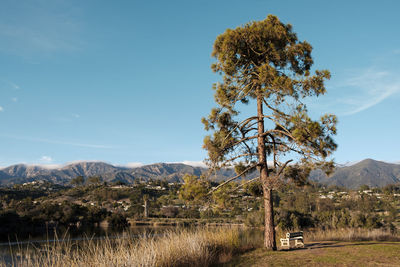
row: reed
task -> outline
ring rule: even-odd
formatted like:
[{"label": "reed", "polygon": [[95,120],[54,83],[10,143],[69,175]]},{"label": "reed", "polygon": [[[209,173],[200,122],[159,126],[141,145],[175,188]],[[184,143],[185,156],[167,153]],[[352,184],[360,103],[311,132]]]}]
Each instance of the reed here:
[{"label": "reed", "polygon": [[[67,266],[71,267],[78,266],[194,266],[209,266],[216,263],[226,262],[230,260],[234,252],[240,247],[239,230],[232,228],[209,229],[205,228],[198,228],[195,230],[189,230],[169,231],[160,236],[145,236],[132,240],[128,238],[96,240],[90,239],[82,241],[60,240],[53,242],[49,242],[43,246],[37,247],[31,246],[27,249],[20,249],[12,253],[12,265],[19,266],[42,266],[46,267],[55,266]],[[4,261],[1,265],[5,266]]]}]

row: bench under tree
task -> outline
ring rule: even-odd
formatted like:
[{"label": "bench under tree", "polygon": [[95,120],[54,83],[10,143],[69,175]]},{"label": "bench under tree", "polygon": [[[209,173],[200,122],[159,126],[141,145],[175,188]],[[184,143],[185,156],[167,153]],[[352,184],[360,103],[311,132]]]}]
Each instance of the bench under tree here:
[{"label": "bench under tree", "polygon": [[295,247],[304,247],[303,237],[303,233],[301,230],[300,232],[286,233],[286,238],[282,238],[280,239],[281,243],[281,247],[287,247],[289,250],[290,248],[290,241],[295,241]]}]

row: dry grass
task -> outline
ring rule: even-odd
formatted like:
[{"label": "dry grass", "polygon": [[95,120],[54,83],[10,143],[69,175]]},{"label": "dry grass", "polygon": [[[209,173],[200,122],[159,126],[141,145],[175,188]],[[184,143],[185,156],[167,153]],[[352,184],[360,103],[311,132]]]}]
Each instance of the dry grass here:
[{"label": "dry grass", "polygon": [[[228,261],[231,259],[233,252],[239,248],[239,233],[238,229],[208,229],[204,228],[193,231],[187,230],[171,231],[157,237],[142,237],[134,241],[127,238],[98,240],[89,240],[77,242],[68,241],[49,243],[39,248],[31,246],[26,249],[20,249],[16,252],[13,252],[11,265],[16,266],[67,266],[71,267],[78,266],[187,266],[206,266],[223,261]],[[5,266],[4,261],[1,265]]]},{"label": "dry grass", "polygon": [[308,231],[304,233],[304,237],[306,241],[366,241],[400,241],[400,236],[392,234],[389,230],[381,229],[374,229],[352,228],[343,228],[345,229],[326,230],[322,230]]},{"label": "dry grass", "polygon": [[385,266],[398,267],[400,262],[400,242],[381,242],[371,241],[353,242],[331,241],[308,243],[306,249],[296,249],[280,251],[267,251],[261,248],[242,254],[235,258],[230,263],[221,265],[227,267],[241,267],[256,266],[254,267],[280,266],[284,267],[291,266],[307,267],[316,266],[328,267],[329,266],[335,267],[342,266]]}]

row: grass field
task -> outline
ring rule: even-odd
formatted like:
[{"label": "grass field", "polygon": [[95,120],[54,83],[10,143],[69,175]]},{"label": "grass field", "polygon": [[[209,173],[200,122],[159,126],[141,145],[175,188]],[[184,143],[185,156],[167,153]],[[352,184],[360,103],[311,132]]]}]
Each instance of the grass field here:
[{"label": "grass field", "polygon": [[257,249],[238,256],[223,266],[302,266],[394,266],[400,266],[400,242],[378,242],[374,241],[348,242],[323,241],[319,242],[306,243],[305,249],[298,249],[274,251],[266,251],[262,249]]}]

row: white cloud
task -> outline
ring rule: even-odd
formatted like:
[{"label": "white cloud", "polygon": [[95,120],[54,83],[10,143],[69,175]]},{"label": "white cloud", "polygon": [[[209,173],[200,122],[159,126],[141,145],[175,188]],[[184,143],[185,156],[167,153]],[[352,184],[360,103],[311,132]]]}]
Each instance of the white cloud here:
[{"label": "white cloud", "polygon": [[207,168],[207,165],[202,161],[185,161],[181,162],[181,163],[195,167],[200,167]]},{"label": "white cloud", "polygon": [[146,164],[144,164],[140,162],[129,162],[131,163],[127,163],[119,166],[130,168],[135,168],[144,166]]},{"label": "white cloud", "polygon": [[0,108],[0,112],[4,111],[4,109],[1,105]]},{"label": "white cloud", "polygon": [[52,169],[59,169],[63,166],[59,164],[34,164],[31,166],[37,166],[42,168],[51,170]]},{"label": "white cloud", "polygon": [[41,162],[48,163],[50,163],[54,160],[49,156],[42,156],[40,159]]},{"label": "white cloud", "polygon": [[17,102],[18,100],[18,98],[16,97],[14,97],[11,99],[13,102]]}]

